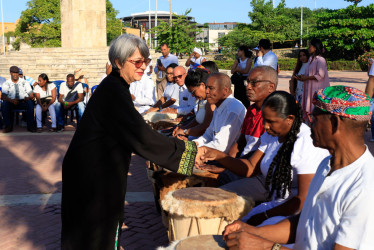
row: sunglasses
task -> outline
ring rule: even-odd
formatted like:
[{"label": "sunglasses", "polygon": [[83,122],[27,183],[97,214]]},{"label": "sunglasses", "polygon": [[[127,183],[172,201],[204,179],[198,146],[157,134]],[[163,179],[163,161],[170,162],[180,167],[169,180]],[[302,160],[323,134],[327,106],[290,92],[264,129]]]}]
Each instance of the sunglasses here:
[{"label": "sunglasses", "polygon": [[246,80],[244,81],[244,85],[246,88],[249,84],[253,87],[256,87],[256,84],[262,82],[266,82],[273,83],[272,81],[268,80]]},{"label": "sunglasses", "polygon": [[133,64],[134,64],[136,68],[140,68],[143,64],[143,63],[147,66],[148,66],[151,60],[152,59],[147,58],[146,60],[137,60],[135,61],[130,59],[126,60],[128,61]]},{"label": "sunglasses", "polygon": [[172,77],[175,79],[173,80],[177,79],[181,79],[182,78],[184,74],[176,76]]}]

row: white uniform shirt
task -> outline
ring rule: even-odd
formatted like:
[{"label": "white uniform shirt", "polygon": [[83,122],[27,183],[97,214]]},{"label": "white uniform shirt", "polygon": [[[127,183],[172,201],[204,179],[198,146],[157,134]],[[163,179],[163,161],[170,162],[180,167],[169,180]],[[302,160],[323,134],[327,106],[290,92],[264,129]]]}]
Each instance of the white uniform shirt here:
[{"label": "white uniform shirt", "polygon": [[[316,147],[313,144],[312,138],[310,137],[311,133],[310,127],[303,123],[300,127],[300,131],[297,136],[291,156],[291,163],[292,169],[291,173],[292,177],[291,190],[291,194],[287,191],[284,198],[276,197],[275,192],[273,199],[276,203],[283,202],[290,197],[296,196],[298,193],[298,180],[297,175],[304,174],[315,174],[318,167],[323,159],[330,155],[327,150]],[[265,154],[260,165],[262,175],[266,177],[270,166],[279,149],[283,143],[278,142],[278,137],[271,136],[266,132],[260,137],[261,145],[257,148]]]},{"label": "white uniform shirt", "polygon": [[277,70],[278,64],[277,56],[270,50],[266,54],[261,57],[258,57],[255,64],[253,68],[260,66],[270,66],[276,70]]},{"label": "white uniform shirt", "polygon": [[20,77],[16,84],[10,79],[9,79],[3,83],[2,88],[2,94],[7,97],[11,99],[23,99],[33,93],[31,86],[28,82],[21,78]]},{"label": "white uniform shirt", "polygon": [[199,147],[204,146],[216,149],[223,152],[228,153],[234,142],[236,142],[240,134],[240,129],[243,123],[246,114],[246,110],[243,104],[231,95],[221,103],[221,105],[214,110],[212,120],[209,126],[206,130],[204,134],[194,141],[198,143]]},{"label": "white uniform shirt", "polygon": [[187,85],[182,85],[184,86],[177,86],[179,87],[178,92],[179,90],[179,106],[177,109],[177,113],[181,115],[185,115],[191,112],[194,107],[196,103],[196,98],[191,95],[186,86]]},{"label": "white uniform shirt", "polygon": [[[176,63],[178,66],[178,57],[174,55],[169,53],[169,54],[166,58],[163,56],[162,55],[159,59],[161,60],[162,65],[166,68],[172,63]],[[157,75],[158,72],[158,77],[161,78],[162,76],[162,71],[160,71],[159,72],[157,62],[156,65],[154,69],[154,71]]]},{"label": "white uniform shirt", "polygon": [[335,243],[348,248],[357,249],[373,249],[374,225],[374,215],[373,211],[374,203],[374,158],[367,147],[365,153],[353,163],[328,175],[330,171],[330,157],[326,158],[320,165],[315,176],[310,185],[309,190],[298,224],[296,239],[294,249],[333,249]]},{"label": "white uniform shirt", "polygon": [[135,97],[134,104],[136,106],[149,106],[154,105],[156,101],[155,94],[155,86],[153,81],[146,76],[144,74],[142,78],[140,81],[136,81],[130,84],[129,92]]},{"label": "white uniform shirt", "polygon": [[[40,96],[40,98],[50,97],[48,96],[52,97],[52,90],[55,89],[56,89],[56,87],[54,83],[49,83],[46,91],[45,91],[37,84],[34,88],[33,92],[36,93],[38,93]],[[57,95],[56,97],[55,103],[57,99]],[[55,93],[57,94],[57,92]]]},{"label": "white uniform shirt", "polygon": [[[59,93],[61,95],[63,95],[63,101],[65,101],[66,96],[70,91],[71,90],[68,86],[66,82],[62,82],[60,86]],[[77,91],[78,94],[83,94],[83,86],[82,84],[78,84],[75,88],[73,92]],[[78,82],[73,83],[75,84]]]},{"label": "white uniform shirt", "polygon": [[174,104],[172,106],[175,108],[179,106],[179,86],[175,83],[171,82],[167,82],[167,83],[164,90],[163,97],[165,97],[166,101],[170,100],[171,98],[175,100],[176,100]]}]

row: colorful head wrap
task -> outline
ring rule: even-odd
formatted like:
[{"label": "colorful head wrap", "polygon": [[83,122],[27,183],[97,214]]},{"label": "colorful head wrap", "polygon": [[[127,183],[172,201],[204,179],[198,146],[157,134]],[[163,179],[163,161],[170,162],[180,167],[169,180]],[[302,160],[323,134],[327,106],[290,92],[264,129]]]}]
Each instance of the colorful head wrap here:
[{"label": "colorful head wrap", "polygon": [[203,66],[199,64],[195,64],[195,66],[194,66],[187,71],[189,72],[197,70],[203,70],[207,72],[208,74],[210,73],[208,69],[207,69]]},{"label": "colorful head wrap", "polygon": [[366,120],[370,120],[371,116],[371,112],[369,110],[370,106],[371,98],[362,91],[352,87],[344,86],[331,86],[324,89],[318,90],[314,95],[313,100],[313,104],[320,109],[324,111],[354,120],[364,121]]}]

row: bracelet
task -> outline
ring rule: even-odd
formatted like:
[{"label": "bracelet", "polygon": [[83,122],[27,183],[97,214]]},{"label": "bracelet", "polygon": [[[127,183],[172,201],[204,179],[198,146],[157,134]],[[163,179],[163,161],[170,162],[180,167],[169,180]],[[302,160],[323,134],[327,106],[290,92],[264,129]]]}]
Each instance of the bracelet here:
[{"label": "bracelet", "polygon": [[68,106],[68,103],[65,101],[64,105],[67,106]]},{"label": "bracelet", "polygon": [[282,247],[282,245],[278,243],[274,243],[274,244],[271,249],[272,250],[280,250]]},{"label": "bracelet", "polygon": [[263,212],[267,220],[269,217],[267,214],[267,211],[266,210]]}]

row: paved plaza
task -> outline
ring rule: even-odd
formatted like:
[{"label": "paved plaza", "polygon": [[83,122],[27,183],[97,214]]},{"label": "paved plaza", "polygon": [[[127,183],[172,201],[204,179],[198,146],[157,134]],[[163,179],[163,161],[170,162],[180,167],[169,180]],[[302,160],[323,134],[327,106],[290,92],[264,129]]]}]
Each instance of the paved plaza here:
[{"label": "paved plaza", "polygon": [[[61,224],[60,220],[61,212],[60,208],[61,190],[61,164],[64,156],[74,132],[72,126],[62,133],[52,133],[46,132],[39,134],[26,132],[25,128],[16,127],[14,132],[7,134],[0,134],[0,249],[4,250],[11,249],[59,249]],[[125,223],[122,228],[121,244],[125,250],[140,249],[154,249],[159,246],[166,246],[168,242],[166,230],[161,221],[161,217],[156,210],[150,181],[146,178],[146,169],[145,160],[135,155],[132,159],[128,176],[128,183],[125,210]],[[368,75],[364,72],[343,72],[331,71],[329,74],[333,85],[343,84],[353,86],[364,90]],[[291,72],[281,72],[278,89],[287,90]],[[369,142],[370,130],[365,135],[365,140],[372,153],[374,153],[374,143]],[[90,230],[90,225],[87,225],[87,230]]]}]

